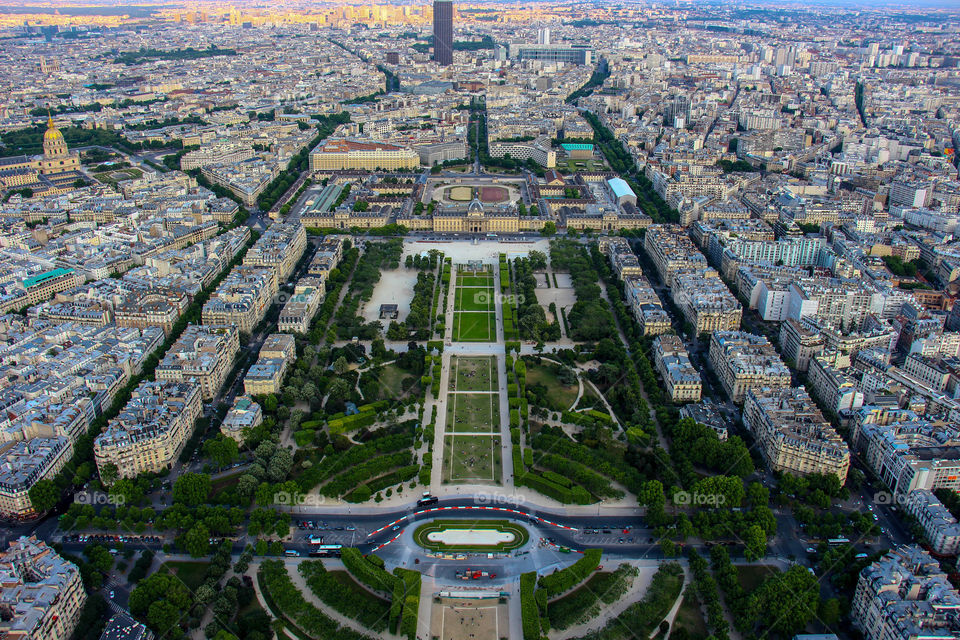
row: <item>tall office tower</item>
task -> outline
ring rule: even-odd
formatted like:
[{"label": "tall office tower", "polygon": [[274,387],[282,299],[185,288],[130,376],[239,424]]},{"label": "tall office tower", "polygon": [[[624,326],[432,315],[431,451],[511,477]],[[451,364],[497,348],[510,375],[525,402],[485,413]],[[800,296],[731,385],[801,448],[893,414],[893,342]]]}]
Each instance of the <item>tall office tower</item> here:
[{"label": "tall office tower", "polygon": [[433,44],[434,50],[433,59],[439,64],[445,66],[451,65],[453,60],[453,4],[451,0],[435,0],[433,14]]},{"label": "tall office tower", "polygon": [[542,28],[538,30],[538,39],[537,43],[541,45],[548,45],[552,42],[550,42],[551,33],[549,28]]}]

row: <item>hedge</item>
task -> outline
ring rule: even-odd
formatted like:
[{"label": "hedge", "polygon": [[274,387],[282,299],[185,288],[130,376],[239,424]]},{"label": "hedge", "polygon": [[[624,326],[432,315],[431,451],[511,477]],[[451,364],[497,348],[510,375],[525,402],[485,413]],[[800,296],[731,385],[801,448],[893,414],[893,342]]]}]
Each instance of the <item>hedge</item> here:
[{"label": "hedge", "polygon": [[327,497],[338,497],[356,488],[363,483],[384,474],[388,470],[411,465],[413,454],[409,451],[402,451],[371,459],[360,465],[356,466],[322,486],[320,492]]},{"label": "hedge", "polygon": [[520,575],[520,595],[522,626],[524,640],[541,640],[541,626],[539,610],[536,604],[534,595],[536,584],[537,576],[536,572],[529,572]]},{"label": "hedge", "polygon": [[316,433],[315,429],[302,429],[294,432],[294,440],[299,447],[305,447],[314,441]]},{"label": "hedge", "polygon": [[608,478],[595,472],[586,465],[552,453],[535,455],[536,464],[548,470],[553,471],[565,477],[582,486],[590,492],[601,497],[608,497],[621,498],[624,494],[621,490],[614,488]]},{"label": "hedge", "polygon": [[340,640],[359,640],[371,637],[341,626],[306,600],[303,595],[293,584],[282,561],[278,560],[265,560],[261,563],[257,576],[261,591],[268,606],[273,615],[286,621],[305,637],[324,638],[336,638]]},{"label": "hedge", "polygon": [[515,477],[515,483],[524,472],[524,468],[521,453],[521,448],[519,444],[514,444],[512,448],[513,473]]},{"label": "hedge", "polygon": [[347,570],[355,579],[376,591],[387,593],[392,593],[396,585],[400,580],[394,575],[385,571],[382,567],[370,561],[355,547],[343,547],[341,554],[341,560]]},{"label": "hedge", "polygon": [[539,579],[538,586],[546,592],[548,598],[555,597],[569,590],[584,581],[596,570],[600,563],[602,554],[601,549],[589,549],[583,552],[583,556],[572,565],[549,575],[544,576]]},{"label": "hedge", "polygon": [[529,472],[521,474],[515,474],[515,486],[526,486],[558,501],[565,504],[589,504],[593,501],[588,491],[582,487],[576,486],[569,488],[559,485],[535,473]]},{"label": "hedge", "polygon": [[399,630],[401,635],[406,635],[409,640],[416,640],[421,586],[421,573],[398,567],[394,569],[394,574],[399,578],[404,590],[403,606]]},{"label": "hedge", "polygon": [[384,489],[408,481],[419,473],[420,467],[416,464],[406,466],[387,474],[374,479],[356,488],[345,495],[344,500],[355,503],[364,502],[370,499],[371,496]]},{"label": "hedge", "polygon": [[542,476],[546,479],[555,483],[561,486],[568,488],[572,486],[573,482],[568,478],[557,473],[548,470],[542,472]]},{"label": "hedge", "polygon": [[345,418],[332,419],[328,421],[328,426],[331,434],[335,435],[350,432],[365,427],[373,425],[377,419],[377,414],[371,410],[359,413],[344,417]]},{"label": "hedge", "polygon": [[432,466],[428,465],[424,465],[420,467],[418,474],[418,480],[420,484],[425,485],[429,485],[431,481]]},{"label": "hedge", "polygon": [[364,444],[352,447],[342,453],[325,456],[319,463],[308,469],[297,479],[298,484],[303,492],[307,492],[325,480],[346,469],[357,465],[371,458],[388,453],[411,448],[414,441],[413,435],[402,433],[376,438]]},{"label": "hedge", "polygon": [[599,411],[595,409],[589,409],[586,413],[591,416],[602,422],[609,424],[613,423],[611,416],[606,413]]},{"label": "hedge", "polygon": [[388,601],[374,595],[358,584],[344,584],[334,575],[328,572],[321,561],[307,561],[299,564],[298,568],[310,589],[316,597],[339,613],[358,622],[373,631],[382,632],[387,628],[390,605]]}]

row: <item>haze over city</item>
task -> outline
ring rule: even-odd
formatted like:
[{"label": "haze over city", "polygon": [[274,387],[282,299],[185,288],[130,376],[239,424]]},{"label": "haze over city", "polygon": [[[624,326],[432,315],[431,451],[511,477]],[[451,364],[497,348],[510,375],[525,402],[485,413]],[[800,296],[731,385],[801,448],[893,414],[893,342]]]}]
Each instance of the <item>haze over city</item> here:
[{"label": "haze over city", "polygon": [[11,2],[0,4],[0,640],[838,640],[960,640],[960,175],[960,5],[956,2],[573,2]]}]

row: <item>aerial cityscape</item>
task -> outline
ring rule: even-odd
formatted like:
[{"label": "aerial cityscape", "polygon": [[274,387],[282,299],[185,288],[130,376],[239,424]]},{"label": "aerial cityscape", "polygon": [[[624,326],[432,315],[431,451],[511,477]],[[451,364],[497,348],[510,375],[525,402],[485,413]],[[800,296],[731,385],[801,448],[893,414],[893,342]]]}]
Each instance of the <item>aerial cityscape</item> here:
[{"label": "aerial cityscape", "polygon": [[960,640],[960,5],[948,1],[898,3],[622,1],[216,2],[0,2],[0,640]]}]

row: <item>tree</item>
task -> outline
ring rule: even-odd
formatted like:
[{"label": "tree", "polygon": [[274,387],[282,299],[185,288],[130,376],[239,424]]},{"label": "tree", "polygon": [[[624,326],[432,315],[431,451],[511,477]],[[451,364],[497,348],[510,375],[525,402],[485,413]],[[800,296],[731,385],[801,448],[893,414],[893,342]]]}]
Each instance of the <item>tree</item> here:
[{"label": "tree", "polygon": [[119,476],[119,471],[116,465],[112,463],[106,463],[100,470],[100,478],[103,484],[107,486],[111,485],[116,481]]},{"label": "tree", "polygon": [[238,480],[236,488],[238,494],[242,497],[247,498],[251,497],[256,490],[259,483],[256,477],[248,473],[244,473]]},{"label": "tree", "polygon": [[836,624],[839,621],[841,613],[839,600],[836,598],[832,598],[822,602],[819,608],[818,617],[821,621],[828,625]]},{"label": "tree", "polygon": [[59,499],[60,493],[57,487],[53,481],[48,479],[42,479],[36,483],[30,488],[29,493],[30,500],[33,507],[37,512],[45,512],[53,508],[57,503]]},{"label": "tree", "polygon": [[126,504],[131,505],[139,503],[144,498],[144,492],[136,482],[129,478],[119,478],[110,488],[109,493],[118,504]]},{"label": "tree", "polygon": [[335,360],[332,366],[335,373],[339,376],[341,376],[346,373],[349,369],[349,364],[344,356],[341,356]]},{"label": "tree", "polygon": [[156,573],[140,581],[136,588],[130,593],[129,604],[130,611],[137,617],[146,619],[151,628],[160,633],[168,631],[192,605],[193,601],[189,590],[181,580],[170,574],[164,573]]},{"label": "tree", "polygon": [[238,443],[232,438],[220,434],[218,437],[206,441],[203,446],[203,451],[220,469],[232,463],[238,458],[239,452]]},{"label": "tree", "polygon": [[335,378],[327,389],[329,398],[333,400],[344,400],[350,395],[350,388],[347,382],[341,378]]},{"label": "tree", "polygon": [[766,552],[766,535],[763,529],[758,525],[754,524],[743,531],[742,538],[745,545],[745,556],[748,561],[754,561],[764,556]]},{"label": "tree", "polygon": [[541,235],[548,237],[556,234],[557,228],[555,222],[551,221],[545,222],[541,231]]},{"label": "tree", "polygon": [[197,473],[190,472],[178,477],[173,486],[173,499],[174,503],[185,504],[189,506],[197,506],[206,502],[211,490],[211,480],[209,474]]},{"label": "tree", "polygon": [[198,603],[206,605],[213,601],[216,597],[217,593],[209,584],[202,584],[196,589],[195,595]]},{"label": "tree", "polygon": [[792,565],[787,571],[772,576],[755,591],[758,611],[764,611],[764,619],[772,621],[770,629],[780,635],[790,637],[804,628],[815,615],[819,604],[819,586],[817,578],[800,565]]},{"label": "tree", "polygon": [[546,254],[540,251],[534,250],[530,252],[528,257],[530,266],[532,270],[542,270],[546,268],[547,264]]},{"label": "tree", "polygon": [[185,550],[193,557],[197,558],[205,556],[209,551],[209,546],[210,530],[202,523],[196,523],[184,536],[183,542]]}]

